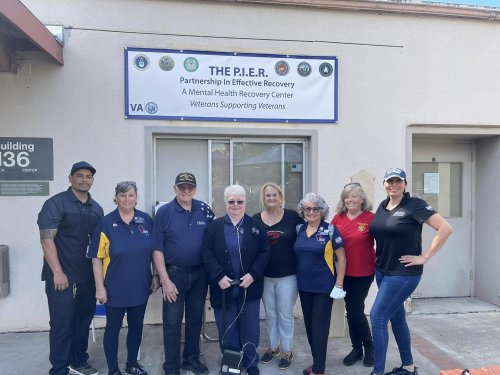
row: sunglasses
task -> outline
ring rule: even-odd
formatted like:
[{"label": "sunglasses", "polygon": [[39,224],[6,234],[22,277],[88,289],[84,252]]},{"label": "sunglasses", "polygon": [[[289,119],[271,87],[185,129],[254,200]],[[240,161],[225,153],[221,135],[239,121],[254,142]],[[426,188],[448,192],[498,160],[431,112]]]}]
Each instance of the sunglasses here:
[{"label": "sunglasses", "polygon": [[357,186],[361,187],[361,184],[357,182],[352,182],[350,183],[349,183],[345,185],[344,184],[344,189],[348,187],[349,186],[354,185],[352,186]]},{"label": "sunglasses", "polygon": [[246,202],[243,200],[230,200],[225,203],[231,206],[243,205]]},{"label": "sunglasses", "polygon": [[186,190],[190,192],[194,191],[196,188],[195,186],[187,184],[183,184],[185,185],[177,185],[176,188],[181,191],[185,191]]},{"label": "sunglasses", "polygon": [[303,211],[307,213],[312,213],[310,212],[317,213],[321,211],[321,208],[319,207],[304,207]]}]

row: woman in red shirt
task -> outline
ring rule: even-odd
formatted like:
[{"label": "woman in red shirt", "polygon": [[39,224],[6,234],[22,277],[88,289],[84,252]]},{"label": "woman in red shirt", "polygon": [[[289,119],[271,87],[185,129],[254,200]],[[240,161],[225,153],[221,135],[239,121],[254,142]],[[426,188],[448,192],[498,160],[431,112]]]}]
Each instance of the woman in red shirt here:
[{"label": "woman in red shirt", "polygon": [[339,230],[344,242],[344,246],[347,263],[343,286],[346,293],[345,299],[347,319],[352,346],[352,350],[344,359],[342,363],[346,366],[354,365],[358,360],[363,359],[363,364],[367,367],[373,366],[373,341],[368,321],[364,312],[365,302],[370,286],[374,279],[374,271],[375,260],[374,241],[369,231],[369,225],[375,215],[370,211],[372,207],[359,183],[353,182],[344,186],[336,210],[337,214],[333,218],[332,222]]}]

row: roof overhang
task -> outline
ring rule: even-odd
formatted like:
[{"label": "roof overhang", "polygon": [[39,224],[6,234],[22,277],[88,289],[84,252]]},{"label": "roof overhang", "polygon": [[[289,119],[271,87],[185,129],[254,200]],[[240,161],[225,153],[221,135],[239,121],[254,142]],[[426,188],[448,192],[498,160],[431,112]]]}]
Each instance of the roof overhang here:
[{"label": "roof overhang", "polygon": [[18,0],[0,0],[0,72],[9,72],[16,73],[16,51],[41,51],[59,65],[64,65],[63,54],[63,46],[56,39],[50,31],[30,12],[28,8]]},{"label": "roof overhang", "polygon": [[391,13],[424,16],[434,16],[473,19],[492,21],[500,21],[500,8],[493,7],[473,6],[441,3],[437,0],[434,2],[426,2],[414,0],[312,0],[215,0],[213,1],[225,2],[258,4],[305,7],[318,8],[346,11],[377,12],[378,14]]}]

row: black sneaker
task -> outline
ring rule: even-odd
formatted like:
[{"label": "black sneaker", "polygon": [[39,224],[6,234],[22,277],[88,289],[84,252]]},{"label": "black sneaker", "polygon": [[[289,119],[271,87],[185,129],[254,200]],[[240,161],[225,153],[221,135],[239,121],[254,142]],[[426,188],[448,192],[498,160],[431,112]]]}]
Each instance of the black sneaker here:
[{"label": "black sneaker", "polygon": [[410,371],[403,368],[403,366],[400,366],[402,367],[396,368],[396,367],[390,372],[385,373],[384,375],[418,375],[418,368],[416,367],[415,366],[413,371]]},{"label": "black sneaker", "polygon": [[125,369],[125,373],[131,375],[148,375],[148,374],[138,363],[131,365],[129,365],[128,362]]},{"label": "black sneaker", "polygon": [[260,361],[263,363],[267,363],[271,362],[274,358],[278,356],[280,352],[278,348],[274,350],[273,349],[269,347],[263,355]]},{"label": "black sneaker", "polygon": [[182,362],[181,367],[182,369],[193,372],[196,375],[205,375],[209,373],[209,371],[207,367],[202,363],[201,363],[199,359],[195,357],[190,357],[192,358],[186,359]]},{"label": "black sneaker", "polygon": [[280,370],[284,370],[288,368],[293,360],[294,357],[292,352],[290,351],[289,353],[285,353],[281,354],[279,362],[278,367]]},{"label": "black sneaker", "polygon": [[357,361],[363,359],[363,353],[353,349],[343,360],[343,364],[346,366],[350,366],[354,365]]},{"label": "black sneaker", "polygon": [[93,367],[87,363],[83,364],[85,365],[80,366],[70,365],[69,368],[69,374],[76,375],[97,375],[99,374],[98,370]]},{"label": "black sneaker", "polygon": [[312,366],[311,366],[307,367],[307,368],[303,370],[303,375],[310,375],[312,372]]},{"label": "black sneaker", "polygon": [[365,367],[373,367],[374,363],[374,356],[373,347],[365,347],[364,350],[364,356],[363,363]]},{"label": "black sneaker", "polygon": [[108,371],[108,375],[123,375],[121,371],[118,369],[114,369],[116,370]]}]

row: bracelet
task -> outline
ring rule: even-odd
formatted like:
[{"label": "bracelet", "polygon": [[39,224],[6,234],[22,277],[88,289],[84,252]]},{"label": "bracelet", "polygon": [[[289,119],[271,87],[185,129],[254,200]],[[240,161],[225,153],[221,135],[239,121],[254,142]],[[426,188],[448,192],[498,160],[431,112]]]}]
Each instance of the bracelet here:
[{"label": "bracelet", "polygon": [[343,285],[339,285],[335,284],[335,287],[338,288],[343,289]]},{"label": "bracelet", "polygon": [[153,274],[152,276],[154,277],[158,277],[159,279],[159,274]]}]

